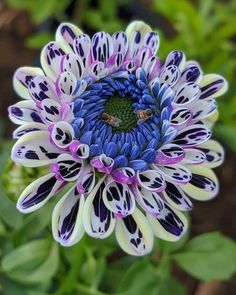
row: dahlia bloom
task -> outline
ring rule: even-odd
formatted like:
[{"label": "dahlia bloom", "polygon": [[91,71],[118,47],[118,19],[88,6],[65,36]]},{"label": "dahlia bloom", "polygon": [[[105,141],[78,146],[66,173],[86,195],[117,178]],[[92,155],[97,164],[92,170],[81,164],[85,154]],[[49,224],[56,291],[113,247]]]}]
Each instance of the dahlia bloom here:
[{"label": "dahlia bloom", "polygon": [[204,75],[198,63],[194,61],[186,61],[184,53],[173,50],[162,63],[156,54],[159,46],[159,36],[145,23],[137,21],[130,24],[125,31],[116,32],[111,36],[105,32],[98,32],[91,38],[74,25],[63,22],[56,31],[56,42],[51,42],[43,48],[41,55],[42,68],[24,67],[18,69],[14,76],[14,89],[24,99],[9,108],[10,119],[19,126],[12,135],[17,141],[12,150],[12,160],[27,167],[49,166],[49,173],[35,180],[23,191],[18,200],[17,207],[23,214],[37,210],[64,187],[68,187],[67,193],[59,200],[52,214],[52,230],[54,239],[64,246],[70,246],[78,242],[86,232],[91,237],[103,239],[115,232],[117,242],[123,250],[132,255],[145,255],[153,249],[154,236],[169,241],[176,241],[183,236],[187,228],[187,221],[183,211],[192,210],[191,198],[204,201],[214,198],[218,191],[218,181],[212,169],[222,163],[224,157],[222,147],[215,141],[210,139],[212,126],[217,117],[217,105],[215,99],[226,91],[227,83],[224,78],[216,74]]}]

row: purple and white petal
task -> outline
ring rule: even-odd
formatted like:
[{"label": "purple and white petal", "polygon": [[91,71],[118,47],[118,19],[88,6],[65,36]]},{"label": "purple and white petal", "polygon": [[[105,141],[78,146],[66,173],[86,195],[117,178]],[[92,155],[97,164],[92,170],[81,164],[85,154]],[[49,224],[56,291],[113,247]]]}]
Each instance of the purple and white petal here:
[{"label": "purple and white petal", "polygon": [[164,192],[163,190],[163,197],[166,202],[172,207],[173,207],[178,210],[183,211],[189,211],[191,210],[193,205],[188,196],[181,188],[182,186],[174,184],[170,182],[166,182],[166,188]]},{"label": "purple and white petal", "polygon": [[129,215],[134,211],[135,207],[135,199],[133,194],[129,188],[128,185],[117,183],[113,181],[112,181],[107,184],[103,190],[103,199],[104,203],[109,210],[114,213],[115,217],[119,218],[123,218]]},{"label": "purple and white petal", "polygon": [[158,34],[156,32],[150,31],[152,32],[149,32],[145,35],[143,43],[144,48],[145,47],[147,47],[151,49],[152,55],[156,55],[157,52],[160,44],[160,40]]},{"label": "purple and white petal", "polygon": [[41,123],[36,123],[32,122],[34,123],[27,123],[20,126],[13,132],[13,139],[18,139],[22,136],[27,133],[30,133],[36,131],[45,131],[47,130],[47,126],[45,124]]},{"label": "purple and white petal", "polygon": [[193,118],[192,110],[190,111],[189,109],[185,108],[177,108],[172,111],[170,119],[172,127],[176,128],[177,130],[182,129],[188,126],[191,122]]},{"label": "purple and white petal", "polygon": [[82,59],[77,55],[73,53],[69,53],[71,54],[66,54],[62,57],[61,64],[61,72],[71,72],[75,77],[78,80],[83,76],[84,72],[84,67]]},{"label": "purple and white petal", "polygon": [[62,188],[63,184],[63,183],[57,180],[53,173],[50,173],[38,179],[33,182],[28,186],[25,189],[20,196],[17,202],[17,208],[20,212],[25,213],[29,213],[34,211],[40,208],[41,207],[53,196]]},{"label": "purple and white petal", "polygon": [[212,199],[213,198],[217,195],[219,190],[219,186],[218,181],[214,172],[210,169],[201,165],[202,166],[196,165],[192,165],[194,166],[188,166],[192,174],[192,178],[189,183],[184,186],[182,186],[183,191],[190,197],[194,199],[203,201]]},{"label": "purple and white petal", "polygon": [[141,211],[136,208],[132,215],[127,216],[127,217],[122,219],[118,219],[117,222],[115,232],[117,241],[121,248],[127,253],[131,255],[138,256],[142,256],[148,254],[152,250],[154,241],[153,237],[153,233],[148,222],[146,218]]},{"label": "purple and white petal", "polygon": [[74,131],[72,127],[69,123],[62,121],[60,121],[55,124],[51,126],[50,130],[51,140],[54,145],[60,149],[65,150],[67,150],[72,142],[72,141],[74,137]]},{"label": "purple and white petal", "polygon": [[109,210],[108,210],[103,201],[102,195],[105,187],[105,182],[104,184],[105,177],[100,179],[100,180],[92,191],[86,199],[83,211],[83,222],[84,228],[87,234],[92,237],[103,239],[109,236],[113,232],[115,225],[116,220],[113,213]]},{"label": "purple and white petal", "polygon": [[164,179],[162,174],[154,170],[148,170],[141,172],[137,172],[136,179],[137,183],[142,187],[147,190],[157,192],[163,191],[165,188],[165,179]]},{"label": "purple and white petal", "polygon": [[191,110],[193,114],[193,120],[196,122],[200,120],[204,119],[210,116],[214,113],[217,108],[217,104],[215,100],[216,99],[203,99],[205,100],[200,100],[193,105],[191,109]]},{"label": "purple and white petal", "polygon": [[186,217],[180,212],[172,207],[165,204],[165,205],[164,209],[160,212],[162,213],[156,217],[147,214],[147,218],[149,222],[150,223],[155,236],[164,240],[169,241],[178,241],[184,235],[186,231],[188,226]]},{"label": "purple and white petal", "polygon": [[221,76],[216,74],[206,74],[208,75],[204,75],[200,83],[201,90],[201,94],[200,99],[212,98],[213,97],[215,98],[220,96],[224,94],[227,90],[228,88],[228,84],[226,80]]},{"label": "purple and white petal", "polygon": [[191,125],[185,128],[184,130],[180,131],[178,135],[174,138],[173,143],[181,146],[182,147],[192,147],[205,142],[211,137],[211,131],[203,125],[197,124],[193,125]]},{"label": "purple and white petal", "polygon": [[55,85],[52,80],[48,77],[40,75],[37,76],[31,79],[28,86],[29,92],[31,96],[35,101],[37,103],[40,105],[41,102],[45,99],[51,99],[58,100],[58,97],[56,92]]},{"label": "purple and white petal", "polygon": [[41,68],[27,67],[21,67],[15,71],[13,78],[13,86],[16,93],[21,97],[25,99],[31,99],[31,97],[29,93],[28,88],[29,85],[31,80],[36,76],[40,75],[44,75],[44,74]]},{"label": "purple and white petal", "polygon": [[119,31],[120,32],[116,32],[112,35],[113,43],[113,53],[120,52],[125,56],[126,53],[128,49],[128,40],[126,35],[125,32]]},{"label": "purple and white petal", "polygon": [[206,159],[206,155],[202,151],[197,148],[189,148],[184,150],[184,158],[181,164],[190,165],[198,165],[204,163]]},{"label": "purple and white petal", "polygon": [[77,182],[77,189],[79,193],[84,194],[89,194],[93,189],[95,185],[95,183],[96,177],[94,168],[89,165],[84,165],[82,170],[79,176],[79,178]]},{"label": "purple and white petal", "polygon": [[165,61],[164,68],[169,67],[167,66],[173,65],[177,66],[180,70],[182,70],[185,64],[186,58],[184,53],[180,51],[174,51],[170,52]]},{"label": "purple and white petal", "polygon": [[68,71],[61,73],[58,77],[56,81],[56,86],[57,94],[61,101],[64,102],[69,102],[73,101],[74,95],[77,89],[77,80],[73,73],[72,73]]},{"label": "purple and white petal", "polygon": [[80,35],[74,39],[73,47],[75,54],[76,52],[81,59],[85,68],[88,67],[91,61],[90,55],[91,41],[90,37],[86,34],[82,34]]},{"label": "purple and white petal", "polygon": [[42,123],[42,120],[40,116],[39,111],[35,105],[35,102],[31,100],[25,100],[19,102],[14,105],[13,105],[8,108],[9,116],[10,120],[14,123],[18,125],[23,125],[23,124],[31,122]]},{"label": "purple and white petal", "polygon": [[69,148],[71,153],[74,158],[75,159],[80,160],[84,160],[88,158],[89,156],[89,146],[87,144],[83,144],[77,141],[73,141],[75,142],[72,142]]},{"label": "purple and white petal", "polygon": [[95,157],[90,161],[91,165],[95,168],[100,172],[110,174],[113,168],[114,164],[114,160],[110,157],[109,157],[104,154],[99,155],[101,156]]},{"label": "purple and white petal", "polygon": [[171,181],[171,182],[184,184],[189,182],[191,179],[191,172],[185,166],[178,164],[167,165],[159,166],[152,164],[152,168],[156,170],[161,174],[162,174],[167,181]]},{"label": "purple and white petal", "polygon": [[197,146],[197,149],[204,153],[205,155],[205,159],[204,166],[208,167],[209,168],[214,168],[219,166],[223,163],[224,159],[224,150],[222,146],[216,141],[212,140],[207,141],[207,142]]},{"label": "purple and white petal", "polygon": [[63,246],[69,247],[77,243],[83,237],[84,233],[83,220],[82,222],[84,203],[84,196],[79,194],[75,186],[64,195],[56,205],[53,211],[52,218],[52,231],[54,239],[60,243]]},{"label": "purple and white petal", "polygon": [[164,206],[163,202],[160,196],[157,192],[155,192],[148,190],[144,189],[144,188],[137,184],[137,185],[132,186],[132,190],[140,207],[150,214],[154,216],[155,216],[159,215],[162,210],[163,210]]},{"label": "purple and white petal", "polygon": [[114,180],[119,183],[124,184],[132,184],[134,182],[135,178],[135,172],[132,168],[128,167],[124,167],[126,168],[118,168],[113,171],[112,172],[111,174]]},{"label": "purple and white petal", "polygon": [[61,71],[61,60],[62,58],[65,54],[65,47],[62,47],[62,43],[52,42],[51,42],[45,46],[42,50],[40,59],[42,67],[47,76],[48,76],[52,79],[55,80]]},{"label": "purple and white petal", "polygon": [[38,167],[50,164],[55,161],[55,160],[60,153],[61,152],[57,149],[50,143],[48,133],[47,131],[33,131],[35,132],[30,132],[20,137],[13,147],[12,150],[11,157],[14,162],[19,163],[27,167]]},{"label": "purple and white petal", "polygon": [[165,144],[157,150],[156,159],[154,163],[158,165],[164,165],[175,164],[181,161],[184,157],[184,151],[180,146],[173,144]]},{"label": "purple and white petal", "polygon": [[75,160],[71,155],[67,154],[60,154],[57,159],[56,162],[51,165],[51,169],[55,174],[57,178],[57,179],[62,180],[69,182],[70,181],[74,181],[79,178],[79,174],[80,174],[83,168],[83,162],[79,160]]},{"label": "purple and white petal", "polygon": [[113,53],[113,42],[112,38],[108,33],[104,32],[97,32],[92,38],[92,56],[94,61],[99,61],[105,63],[106,63],[109,58]]},{"label": "purple and white petal", "polygon": [[202,77],[202,72],[198,63],[191,61],[187,61],[189,62],[185,63],[185,66],[178,81],[178,85],[177,83],[175,86],[176,89],[180,87],[180,85],[191,82],[199,84],[198,83],[201,81]]},{"label": "purple and white petal", "polygon": [[173,65],[169,65],[168,67],[164,68],[162,72],[161,71],[160,76],[159,78],[161,83],[164,83],[170,85],[168,86],[172,86],[175,85],[178,80],[180,76],[180,71],[177,66]]},{"label": "purple and white petal", "polygon": [[56,32],[56,41],[59,42],[68,44],[71,50],[72,49],[73,51],[73,47],[74,39],[79,36],[82,32],[78,27],[70,23],[61,23]]},{"label": "purple and white petal", "polygon": [[49,124],[51,123],[55,123],[61,120],[61,105],[56,101],[52,99],[44,99],[41,104],[40,116],[44,122]]},{"label": "purple and white petal", "polygon": [[192,82],[190,82],[181,86],[177,91],[173,100],[172,105],[174,108],[179,107],[188,107],[192,105],[199,97],[201,93],[201,91],[199,85]]}]

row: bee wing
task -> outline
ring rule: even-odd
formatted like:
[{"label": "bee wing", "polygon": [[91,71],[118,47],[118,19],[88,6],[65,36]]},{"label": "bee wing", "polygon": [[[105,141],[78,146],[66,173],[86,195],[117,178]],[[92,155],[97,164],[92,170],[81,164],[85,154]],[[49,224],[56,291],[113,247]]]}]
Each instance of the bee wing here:
[{"label": "bee wing", "polygon": [[139,119],[137,122],[138,126],[139,125],[145,122],[146,120]]},{"label": "bee wing", "polygon": [[112,125],[115,127],[119,127],[122,120],[116,117],[115,118],[115,119]]}]

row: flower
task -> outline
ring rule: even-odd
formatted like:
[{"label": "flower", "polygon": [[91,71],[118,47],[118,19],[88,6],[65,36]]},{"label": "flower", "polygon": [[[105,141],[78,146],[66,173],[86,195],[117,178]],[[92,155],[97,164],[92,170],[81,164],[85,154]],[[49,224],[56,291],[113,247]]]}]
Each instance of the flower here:
[{"label": "flower", "polygon": [[56,33],[56,41],[50,43],[43,48],[41,55],[42,68],[22,67],[17,70],[13,78],[15,91],[24,99],[9,108],[10,119],[19,126],[12,135],[17,141],[12,150],[12,160],[27,167],[38,167],[50,165],[51,172],[35,180],[22,193],[17,203],[17,208],[25,214],[40,208],[67,184],[68,190],[55,207],[52,217],[52,228],[54,239],[64,246],[70,246],[78,242],[86,232],[91,237],[103,239],[115,232],[117,242],[123,250],[132,255],[145,255],[153,249],[154,236],[170,241],[175,241],[181,238],[187,229],[187,220],[182,211],[188,211],[192,209],[190,198],[204,201],[215,197],[218,191],[218,180],[211,169],[221,164],[224,156],[222,147],[215,141],[210,139],[212,126],[217,117],[217,105],[215,99],[226,91],[227,83],[223,77],[215,74],[204,75],[198,63],[194,61],[186,61],[183,53],[179,51],[172,51],[162,63],[156,54],[159,46],[159,37],[149,26],[139,20],[130,24],[125,31],[116,32],[111,36],[105,32],[98,32],[91,38],[74,25],[62,22]]}]

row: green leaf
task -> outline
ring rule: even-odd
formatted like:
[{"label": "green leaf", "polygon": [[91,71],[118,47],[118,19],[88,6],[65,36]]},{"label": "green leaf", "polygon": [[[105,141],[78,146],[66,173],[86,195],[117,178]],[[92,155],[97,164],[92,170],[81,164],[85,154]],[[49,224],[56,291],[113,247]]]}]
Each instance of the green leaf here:
[{"label": "green leaf", "polygon": [[58,268],[59,259],[58,254],[58,249],[55,243],[51,244],[49,240],[36,240],[23,245],[3,257],[2,264],[2,269],[10,278],[14,280],[25,284],[40,283],[44,283],[52,278],[56,272]]},{"label": "green leaf", "polygon": [[215,280],[219,279],[226,280],[231,278],[236,271],[236,243],[229,238],[224,236],[220,233],[216,232],[212,232],[201,235],[189,241],[183,249],[179,253],[171,255],[171,258],[177,262],[185,271],[197,278],[204,281]]}]

